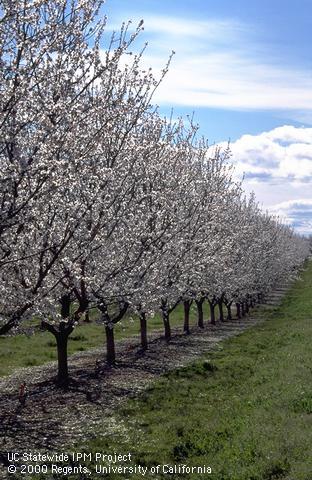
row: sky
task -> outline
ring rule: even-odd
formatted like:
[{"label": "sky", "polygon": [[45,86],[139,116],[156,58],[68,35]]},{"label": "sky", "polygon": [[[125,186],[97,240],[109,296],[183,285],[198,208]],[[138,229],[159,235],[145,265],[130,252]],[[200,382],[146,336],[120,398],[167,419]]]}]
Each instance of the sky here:
[{"label": "sky", "polygon": [[136,40],[134,48],[138,51],[148,42],[143,58],[143,67],[151,67],[157,76],[165,66],[173,50],[174,52],[168,72],[154,96],[154,103],[158,105],[160,113],[168,116],[173,108],[173,117],[192,115],[200,127],[199,132],[206,137],[211,145],[225,145],[229,140],[232,153],[231,161],[239,178],[244,178],[243,188],[247,193],[253,191],[262,208],[278,215],[302,234],[312,234],[312,29],[311,0],[217,0],[107,0],[101,12],[107,16],[107,34],[114,30],[118,31],[122,22],[132,20],[131,30],[144,18],[144,30]]}]

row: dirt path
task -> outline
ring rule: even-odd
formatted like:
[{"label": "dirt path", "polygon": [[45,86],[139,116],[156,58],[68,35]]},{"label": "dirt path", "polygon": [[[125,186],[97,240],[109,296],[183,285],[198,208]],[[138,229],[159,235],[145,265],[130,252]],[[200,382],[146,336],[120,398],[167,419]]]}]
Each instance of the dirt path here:
[{"label": "dirt path", "polygon": [[[147,385],[161,374],[175,368],[186,365],[213,349],[222,347],[219,343],[224,339],[236,335],[262,321],[265,317],[256,316],[238,320],[227,321],[216,326],[206,325],[203,330],[196,327],[192,328],[190,336],[181,335],[181,329],[174,329],[172,341],[167,345],[159,332],[154,332],[150,337],[149,351],[141,354],[137,339],[133,338],[118,342],[117,347],[118,361],[115,367],[109,368],[100,360],[104,358],[104,349],[96,349],[72,355],[69,362],[72,382],[67,392],[62,392],[54,386],[56,368],[55,362],[38,367],[31,367],[20,369],[10,376],[0,380],[0,478],[6,478],[4,473],[7,456],[7,452],[62,451],[62,447],[78,442],[82,445],[86,439],[96,435],[104,434],[122,427],[114,421],[114,410],[121,402],[145,389]],[[29,393],[25,405],[21,407],[18,400],[18,390],[20,383],[25,380],[27,384]],[[268,300],[268,304],[277,304],[287,289],[286,286],[278,289]]]}]

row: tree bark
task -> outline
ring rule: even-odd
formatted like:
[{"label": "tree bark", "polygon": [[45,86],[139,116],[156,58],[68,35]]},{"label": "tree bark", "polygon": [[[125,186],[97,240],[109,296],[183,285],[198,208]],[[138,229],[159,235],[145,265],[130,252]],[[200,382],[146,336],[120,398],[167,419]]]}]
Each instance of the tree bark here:
[{"label": "tree bark", "polygon": [[243,303],[242,301],[241,306],[241,314],[243,318],[246,314],[244,301]]},{"label": "tree bark", "polygon": [[114,328],[113,324],[111,324],[105,326],[106,340],[106,352],[107,350],[106,357],[107,362],[110,366],[114,364],[116,360],[115,345],[114,332]]},{"label": "tree bark", "polygon": [[211,324],[215,325],[216,324],[215,317],[215,305],[214,303],[209,301],[210,313],[210,318]]},{"label": "tree bark", "polygon": [[0,336],[6,335],[16,324],[16,321],[14,320],[9,320],[7,323],[0,328]]},{"label": "tree bark", "polygon": [[227,320],[232,320],[232,316],[231,307],[232,303],[233,302],[229,303],[226,305],[227,311]]},{"label": "tree bark", "polygon": [[190,334],[189,318],[190,314],[190,310],[191,304],[190,300],[187,300],[183,302],[184,306],[184,333],[188,335]]},{"label": "tree bark", "polygon": [[67,352],[68,338],[68,334],[63,334],[62,335],[60,331],[56,336],[57,351],[58,363],[58,371],[57,382],[60,387],[66,388],[69,382],[68,361]]},{"label": "tree bark", "polygon": [[195,300],[197,306],[198,320],[198,327],[203,328],[204,328],[203,310],[203,305],[204,299],[198,299],[200,300]]},{"label": "tree bark", "polygon": [[146,314],[147,313],[144,312],[140,313],[140,328],[141,342],[141,346],[143,350],[147,350],[148,348],[147,331],[147,327]]},{"label": "tree bark", "polygon": [[57,349],[58,367],[57,383],[60,387],[65,388],[67,387],[69,382],[68,361],[67,347],[68,345],[68,338],[70,334],[74,328],[72,324],[68,324],[63,321],[61,321],[58,328],[53,325],[43,321],[41,325],[43,329],[48,331],[53,334],[56,340]]},{"label": "tree bark", "polygon": [[98,304],[98,308],[102,314],[102,320],[105,326],[106,340],[106,360],[109,365],[115,364],[116,358],[115,349],[114,330],[114,325],[122,319],[126,312],[129,306],[128,302],[121,302],[119,305],[119,312],[112,317],[109,314],[107,305],[104,300]]},{"label": "tree bark", "polygon": [[70,298],[70,294],[67,293],[62,296],[60,300],[61,306],[61,315],[64,320],[70,316],[70,306],[71,302]]},{"label": "tree bark", "polygon": [[219,315],[219,319],[222,323],[224,320],[223,305],[222,299],[218,301]]},{"label": "tree bark", "polygon": [[165,339],[168,343],[171,339],[171,330],[169,318],[169,314],[167,310],[168,309],[162,309],[162,316],[164,325],[165,333]]},{"label": "tree bark", "polygon": [[68,361],[68,356],[67,352],[68,340],[69,335],[71,334],[74,328],[73,324],[69,321],[70,317],[71,297],[70,293],[66,293],[60,298],[61,310],[61,315],[64,320],[60,322],[58,328],[52,324],[44,321],[41,324],[42,328],[47,330],[55,336],[57,348],[58,368],[57,382],[58,386],[63,388],[67,388],[69,382]]},{"label": "tree bark", "polygon": [[240,303],[236,303],[237,317],[239,319],[243,318],[242,317],[241,312],[241,307]]},{"label": "tree bark", "polygon": [[245,303],[245,311],[247,315],[249,312],[249,302],[248,299]]}]

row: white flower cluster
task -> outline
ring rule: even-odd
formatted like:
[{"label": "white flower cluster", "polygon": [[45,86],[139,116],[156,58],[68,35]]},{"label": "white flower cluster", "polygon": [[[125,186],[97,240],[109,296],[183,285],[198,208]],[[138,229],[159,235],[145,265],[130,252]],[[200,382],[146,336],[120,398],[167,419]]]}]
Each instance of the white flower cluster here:
[{"label": "white flower cluster", "polygon": [[213,305],[219,302],[242,302],[268,290],[282,278],[290,275],[309,253],[309,243],[277,220],[260,211],[253,197],[246,200],[239,185],[232,180],[228,161],[231,153],[209,148],[204,140],[196,141],[196,126],[163,120],[151,105],[152,94],[159,83],[150,72],[140,71],[140,55],[126,55],[143,25],[130,36],[125,25],[114,36],[106,55],[100,52],[99,46],[106,20],[96,23],[96,15],[102,0],[37,0],[32,2],[0,0],[0,60],[1,66],[0,91],[0,332],[7,331],[29,315],[36,315],[52,326],[73,324],[90,308],[99,308],[105,324],[110,327],[119,320],[128,308],[141,314],[148,314],[160,308],[167,313],[178,301],[207,298]]}]

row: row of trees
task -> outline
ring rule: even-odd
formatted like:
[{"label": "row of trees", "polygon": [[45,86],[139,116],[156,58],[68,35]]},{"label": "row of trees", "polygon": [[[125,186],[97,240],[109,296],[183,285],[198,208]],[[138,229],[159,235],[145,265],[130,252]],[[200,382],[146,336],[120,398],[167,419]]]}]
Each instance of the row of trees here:
[{"label": "row of trees", "polygon": [[[63,385],[68,383],[67,340],[75,326],[92,309],[99,309],[107,339],[107,361],[115,362],[114,326],[130,310],[140,317],[142,346],[147,349],[146,322],[151,312],[160,311],[164,321],[166,340],[170,340],[170,312],[182,301],[185,311],[184,332],[189,333],[189,312],[191,301],[197,302],[199,326],[203,326],[203,303],[206,299],[210,304],[211,322],[215,324],[215,309],[217,305],[222,319],[224,305],[230,317],[232,303],[245,310],[283,278],[293,273],[309,253],[309,243],[289,228],[260,210],[253,196],[245,198],[239,183],[234,181],[229,163],[230,151],[210,148],[205,140],[197,138],[195,125],[163,119],[151,105],[153,92],[166,73],[167,65],[157,81],[150,72],[140,69],[141,54],[131,54],[131,47],[142,27],[142,22],[131,36],[126,24],[107,41],[105,34],[105,20],[96,20],[102,0],[36,0],[32,2],[0,0],[0,59],[1,67],[0,90],[0,189],[0,333],[5,334],[29,317],[39,317],[42,326],[56,337],[59,364],[58,381]],[[105,42],[108,46],[105,52],[101,47]]]}]

